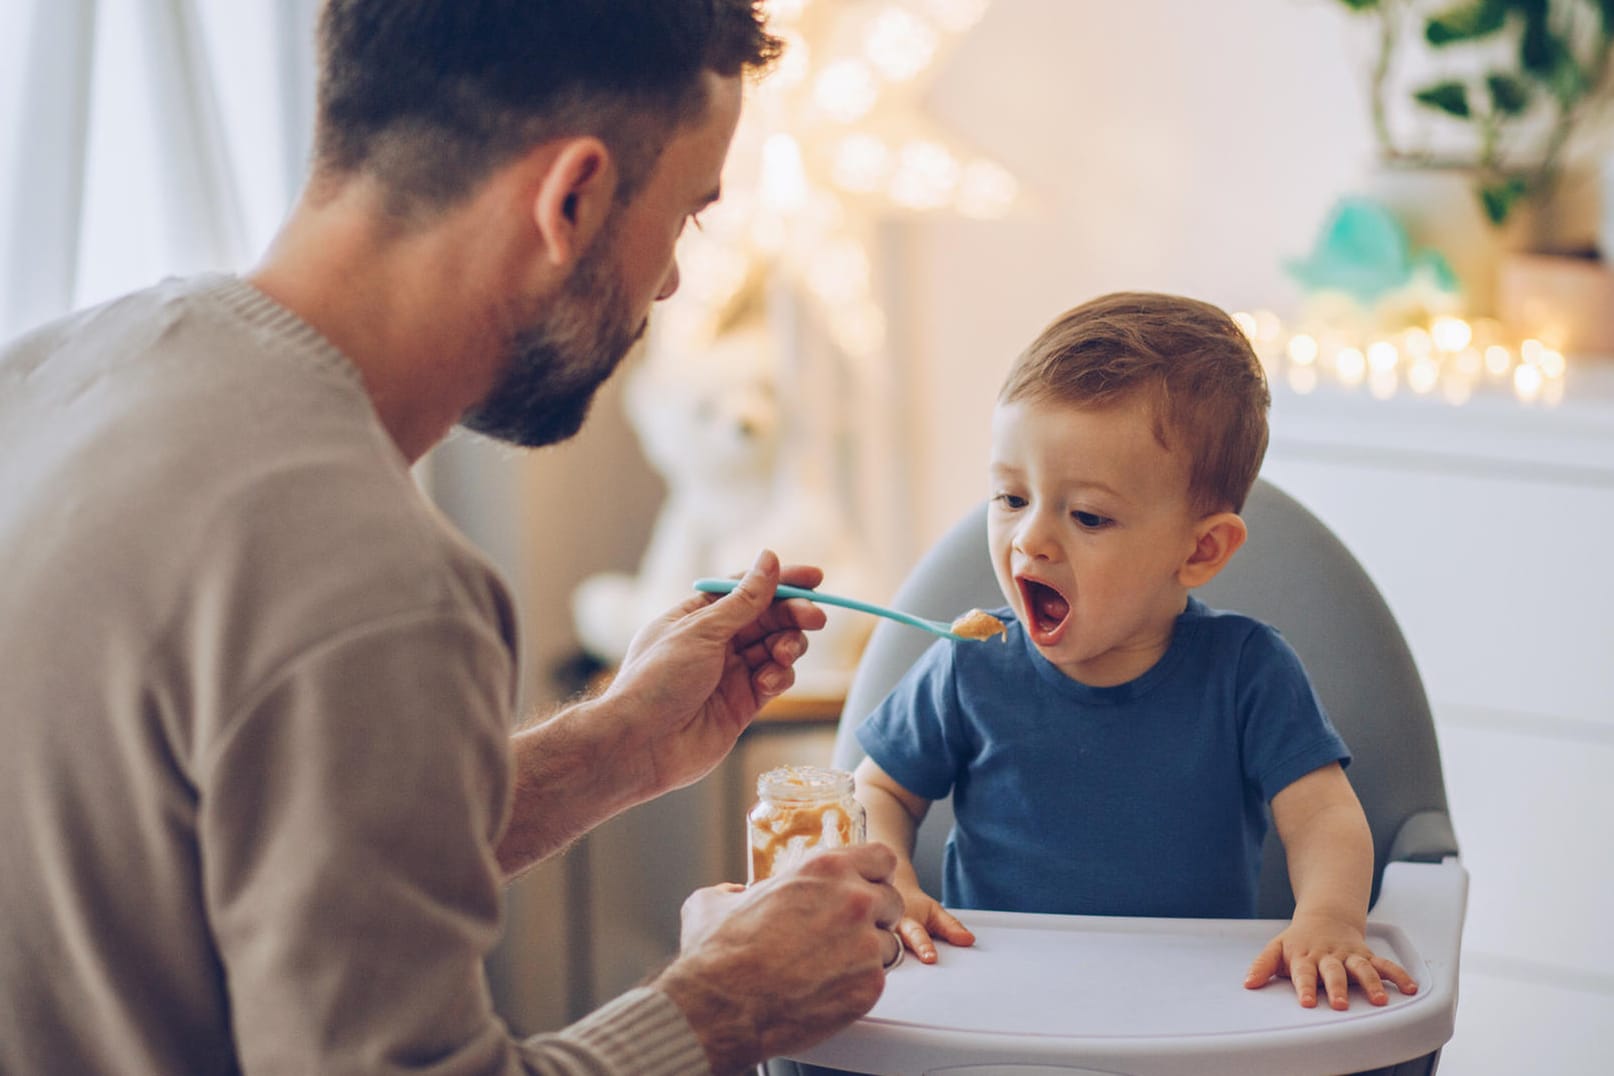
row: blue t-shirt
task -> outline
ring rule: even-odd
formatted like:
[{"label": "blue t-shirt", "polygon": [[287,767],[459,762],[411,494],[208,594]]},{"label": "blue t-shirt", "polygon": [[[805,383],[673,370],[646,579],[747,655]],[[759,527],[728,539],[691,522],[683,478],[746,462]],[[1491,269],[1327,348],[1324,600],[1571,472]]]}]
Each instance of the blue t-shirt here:
[{"label": "blue t-shirt", "polygon": [[1261,847],[1268,823],[1266,803],[1292,781],[1330,762],[1349,763],[1349,752],[1323,712],[1298,657],[1274,629],[1241,614],[1212,610],[1191,596],[1162,659],[1134,681],[1101,689],[1072,680],[1038,652],[1008,608],[993,611],[1008,626],[1006,641],[956,643],[944,639],[928,650],[856,732],[864,749],[895,781],[931,801],[952,794],[956,822],[944,853],[942,902],[950,907],[1049,913],[1187,917],[1252,917],[1255,913]]}]

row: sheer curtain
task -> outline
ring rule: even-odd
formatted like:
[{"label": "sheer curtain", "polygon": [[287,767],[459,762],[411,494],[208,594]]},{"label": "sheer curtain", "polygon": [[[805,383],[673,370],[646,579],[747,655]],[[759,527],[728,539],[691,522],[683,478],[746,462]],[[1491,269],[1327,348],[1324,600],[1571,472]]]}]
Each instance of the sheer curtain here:
[{"label": "sheer curtain", "polygon": [[0,339],[69,310],[106,299],[174,274],[247,267],[267,242],[290,204],[305,167],[312,100],[312,29],[317,0],[0,0],[0,199]]}]

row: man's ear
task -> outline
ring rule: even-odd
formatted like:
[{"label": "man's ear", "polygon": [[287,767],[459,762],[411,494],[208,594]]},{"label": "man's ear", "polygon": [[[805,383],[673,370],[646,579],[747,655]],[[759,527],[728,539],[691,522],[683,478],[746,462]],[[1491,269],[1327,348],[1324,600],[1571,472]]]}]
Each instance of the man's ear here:
[{"label": "man's ear", "polygon": [[1188,556],[1179,568],[1178,579],[1183,586],[1190,589],[1203,585],[1216,576],[1246,540],[1247,528],[1241,517],[1233,512],[1218,512],[1200,519],[1194,526],[1194,544]]},{"label": "man's ear", "polygon": [[553,145],[539,149],[546,157],[532,202],[533,221],[554,266],[563,268],[575,261],[593,240],[608,219],[613,203],[618,177],[612,156],[602,141],[592,136],[564,139],[557,150]]}]

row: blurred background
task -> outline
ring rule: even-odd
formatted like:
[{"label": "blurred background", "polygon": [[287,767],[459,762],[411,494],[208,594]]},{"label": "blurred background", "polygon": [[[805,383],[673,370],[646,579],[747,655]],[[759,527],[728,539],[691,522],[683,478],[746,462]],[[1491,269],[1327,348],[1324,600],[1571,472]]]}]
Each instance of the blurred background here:
[{"label": "blurred background", "polygon": [[[791,48],[772,79],[754,88],[719,205],[680,255],[685,284],[575,441],[521,454],[458,434],[420,464],[420,483],[508,575],[523,607],[526,708],[549,709],[606,674],[632,628],[700,575],[740,571],[762,543],[829,569],[826,589],[885,600],[918,554],[984,494],[989,415],[999,381],[1017,352],[1060,311],[1103,292],[1133,288],[1189,293],[1237,313],[1270,365],[1274,437],[1265,473],[1325,519],[1363,561],[1403,624],[1434,703],[1452,808],[1471,881],[1458,1025],[1443,1072],[1606,1072],[1614,1010],[1614,854],[1614,631],[1604,544],[1614,525],[1614,289],[1605,265],[1609,4],[1555,3],[1540,26],[1507,4],[1314,0],[784,0],[771,6]],[[0,0],[0,336],[175,273],[249,267],[273,234],[302,178],[311,116],[313,0]],[[650,973],[676,950],[678,904],[693,887],[744,876],[742,823],[756,774],[774,764],[827,760],[840,693],[868,625],[842,613],[802,680],[707,781],[616,819],[509,890],[507,934],[488,966],[502,1011],[523,1032],[561,1025]]]}]

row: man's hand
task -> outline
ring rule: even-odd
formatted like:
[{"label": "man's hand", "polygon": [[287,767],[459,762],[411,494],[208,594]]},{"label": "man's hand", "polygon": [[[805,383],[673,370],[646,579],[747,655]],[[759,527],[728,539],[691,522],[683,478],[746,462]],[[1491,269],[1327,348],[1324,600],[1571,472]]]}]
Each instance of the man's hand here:
[{"label": "man's hand", "polygon": [[776,555],[765,550],[735,590],[719,598],[697,593],[646,627],[635,638],[619,672],[602,695],[573,704],[512,736],[514,792],[511,815],[497,850],[499,865],[512,878],[612,816],[651,798],[697,781],[722,760],[764,703],[794,683],[793,663],[807,648],[805,632],[825,624],[824,612],[808,600],[773,601],[779,581],[814,588],[823,574],[812,566],[781,569]]},{"label": "man's hand", "polygon": [[597,703],[616,717],[626,738],[613,762],[630,767],[642,767],[643,794],[646,798],[694,783],[723,759],[760,708],[794,683],[793,663],[807,650],[805,631],[821,629],[827,620],[821,608],[803,599],[774,602],[775,588],[781,581],[810,589],[822,581],[822,570],[804,565],[781,570],[776,554],[765,549],[734,591],[721,597],[696,593],[636,634],[617,674]]},{"label": "man's hand", "polygon": [[1349,1008],[1349,989],[1352,979],[1360,985],[1371,1004],[1381,1006],[1389,1002],[1383,980],[1390,980],[1404,996],[1415,993],[1418,986],[1407,972],[1392,960],[1375,955],[1366,943],[1362,930],[1354,924],[1325,916],[1297,916],[1288,927],[1268,943],[1249,968],[1244,986],[1255,990],[1267,984],[1275,974],[1290,979],[1301,1006],[1311,1008],[1317,1005],[1319,977],[1331,1007],[1341,1012]]},{"label": "man's hand", "polygon": [[701,1039],[715,1074],[741,1073],[763,1060],[814,1044],[870,1010],[883,989],[886,964],[893,960],[898,946],[891,932],[902,911],[901,899],[888,880],[896,861],[889,850],[877,844],[817,852],[794,868],[744,890],[723,886],[697,892],[684,906],[683,953],[654,983],[678,1004]]}]

